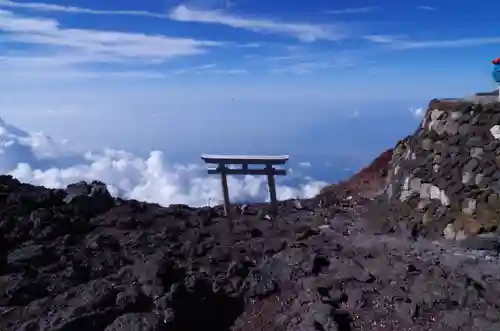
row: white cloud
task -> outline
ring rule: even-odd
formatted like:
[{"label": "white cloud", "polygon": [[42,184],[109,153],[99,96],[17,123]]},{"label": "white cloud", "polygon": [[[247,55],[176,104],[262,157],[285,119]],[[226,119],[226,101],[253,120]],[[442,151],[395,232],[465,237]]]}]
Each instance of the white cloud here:
[{"label": "white cloud", "polygon": [[263,45],[260,43],[246,43],[242,44],[237,44],[235,45],[236,47],[252,49],[261,48]]},{"label": "white cloud", "polygon": [[367,13],[372,12],[378,9],[378,7],[372,6],[367,6],[363,7],[347,8],[336,10],[328,10],[324,11],[324,13],[337,15],[338,14],[350,14]]},{"label": "white cloud", "polygon": [[400,38],[399,36],[387,35],[373,34],[375,35],[367,35],[362,38],[375,43],[387,44],[392,43],[393,43],[399,40]]},{"label": "white cloud", "polygon": [[104,61],[121,59],[146,60],[166,60],[176,57],[206,53],[208,47],[220,46],[224,43],[213,41],[205,41],[186,38],[174,38],[161,35],[149,35],[140,33],[107,31],[88,29],[81,29],[63,28],[57,20],[40,17],[29,17],[20,15],[4,10],[0,10],[0,31],[5,32],[4,40],[26,44],[50,46],[55,50],[63,47],[80,61]]},{"label": "white cloud", "polygon": [[305,42],[311,42],[319,40],[337,40],[342,39],[346,36],[340,31],[339,27],[315,25],[314,24],[281,22],[270,19],[246,18],[225,13],[219,10],[210,10],[192,9],[184,5],[180,5],[170,10],[170,18],[174,20],[185,22],[196,22],[203,23],[218,24],[265,34],[279,34],[293,37]]},{"label": "white cloud", "polygon": [[245,69],[241,68],[225,69],[227,68],[220,68],[214,63],[210,63],[212,64],[208,64],[185,68],[176,69],[173,73],[177,75],[189,73],[200,74],[219,74],[236,75],[245,74],[249,72]]},{"label": "white cloud", "polygon": [[[45,55],[37,55],[35,50],[35,53],[31,55],[27,54],[18,54],[10,56],[0,56],[0,72],[2,73],[0,83],[5,83],[11,85],[15,83],[32,84],[36,82],[40,82],[45,85],[49,82],[74,81],[82,82],[90,80],[136,80],[141,79],[145,80],[162,79],[170,77],[169,73],[160,71],[154,68],[148,68],[133,70],[125,68],[100,70],[81,66],[85,64],[101,62],[117,64],[124,64],[129,60],[95,55],[91,56],[82,54],[77,52],[67,52],[55,53],[51,56]],[[136,59],[136,62],[148,63]]]},{"label": "white cloud", "polygon": [[424,40],[420,41],[406,40],[402,40],[396,41],[390,46],[394,49],[409,49],[432,48],[444,48],[465,47],[469,47],[492,44],[500,44],[500,37],[479,37],[477,38],[466,38],[447,40]]},{"label": "white cloud", "polygon": [[207,71],[210,73],[217,74],[219,74],[236,75],[247,74],[249,70],[241,68],[236,68],[238,69],[219,69]]},{"label": "white cloud", "polygon": [[160,72],[148,71],[147,70],[141,71],[93,71],[89,70],[60,67],[51,69],[49,68],[37,67],[30,71],[28,68],[21,68],[18,70],[13,70],[13,68],[8,68],[5,70],[0,69],[2,73],[0,82],[28,84],[36,82],[40,83],[68,81],[73,81],[82,82],[90,80],[99,80],[103,79],[108,80],[122,81],[129,80],[144,80],[163,79],[169,77],[168,75]]},{"label": "white cloud", "polygon": [[169,15],[144,11],[134,10],[102,10],[85,8],[73,6],[67,6],[47,3],[33,2],[17,2],[6,0],[0,0],[0,7],[9,8],[20,8],[33,10],[45,12],[58,12],[80,14],[105,15],[113,15],[136,16],[141,16],[158,18],[167,19]]},{"label": "white cloud", "polygon": [[479,37],[465,38],[442,40],[413,40],[401,35],[392,35],[374,34],[363,36],[362,38],[369,41],[380,44],[385,44],[390,48],[394,50],[400,50],[426,48],[443,48],[466,47],[471,47],[492,44],[500,44],[500,37]]},{"label": "white cloud", "polygon": [[436,11],[437,9],[437,8],[429,6],[423,5],[419,5],[421,6],[417,6],[417,9],[428,11]]},{"label": "white cloud", "polygon": [[209,63],[209,64],[200,65],[187,68],[183,68],[177,69],[174,71],[174,74],[182,74],[190,72],[200,73],[205,72],[210,69],[213,69],[217,67],[217,64],[213,63]]},{"label": "white cloud", "polygon": [[321,62],[316,63],[312,62],[302,62],[286,66],[278,67],[271,69],[271,73],[276,74],[290,73],[299,75],[308,74],[318,69],[325,69],[331,66],[327,63]]},{"label": "white cloud", "polygon": [[312,197],[318,194],[321,189],[325,186],[325,183],[316,181],[312,181],[302,186],[300,190],[295,189],[287,186],[285,187],[280,187],[279,199],[283,200],[295,198],[300,197],[298,198],[305,197]]},{"label": "white cloud", "polygon": [[426,110],[424,108],[420,107],[418,108],[410,108],[410,113],[411,111],[412,115],[418,118],[420,118],[425,114]]},{"label": "white cloud", "polygon": [[[343,35],[338,28],[302,23],[293,23],[281,22],[269,19],[262,19],[244,18],[226,14],[217,10],[212,11],[191,9],[184,5],[179,5],[173,8],[169,14],[164,14],[140,10],[105,10],[38,2],[18,2],[7,0],[0,0],[0,7],[9,8],[19,8],[33,10],[41,12],[57,12],[77,14],[104,15],[127,16],[139,16],[163,19],[171,19],[179,21],[210,23],[226,25],[235,28],[241,28],[256,32],[270,34],[279,34],[291,36],[299,39],[303,41],[328,40],[334,40],[341,39]],[[344,10],[343,13],[354,12],[362,12],[370,9],[371,7],[353,8]],[[257,48],[262,46],[257,43],[247,43],[238,47]],[[225,6],[227,10],[232,7],[228,2]],[[329,11],[333,14],[336,11]]]},{"label": "white cloud", "polygon": [[[210,201],[217,203],[221,201],[220,179],[215,176],[207,176],[203,163],[187,165],[171,165],[167,163],[162,152],[153,150],[147,158],[142,158],[128,152],[109,149],[81,154],[70,151],[65,145],[56,142],[42,133],[33,134],[19,129],[6,123],[0,119],[0,171],[12,175],[22,181],[53,188],[62,188],[71,183],[82,180],[100,180],[106,183],[112,194],[135,199],[167,205],[174,203],[181,203],[197,206],[205,205]],[[268,200],[267,187],[264,177],[246,176],[242,178],[231,177],[228,179],[232,201],[256,200]],[[289,199],[297,196],[312,197],[327,183],[311,180],[298,187],[278,185],[277,192],[280,199]]]},{"label": "white cloud", "polygon": [[212,74],[239,75],[248,73],[247,69],[241,68],[226,68],[218,67],[215,63],[211,63],[197,66],[161,71],[157,69],[144,67],[142,70],[95,70],[79,67],[78,64],[82,64],[89,61],[86,57],[67,55],[41,56],[30,56],[26,55],[18,56],[8,56],[0,57],[0,67],[1,77],[3,81],[12,83],[16,82],[31,83],[38,81],[46,82],[51,81],[76,81],[99,80],[103,79],[110,80],[159,80],[168,78],[174,75],[185,74],[189,73],[196,74]]},{"label": "white cloud", "polygon": [[354,65],[352,59],[340,57],[329,61],[302,61],[300,62],[278,67],[271,69],[271,73],[275,74],[290,73],[299,75],[304,74],[308,74],[318,70],[327,70],[331,69],[340,68],[350,67]]},{"label": "white cloud", "polygon": [[[163,19],[170,19],[187,22],[195,22],[220,24],[266,34],[280,34],[294,37],[304,41],[329,40],[334,40],[341,39],[343,36],[338,27],[314,25],[315,24],[281,22],[270,19],[244,18],[227,14],[217,10],[197,10],[189,8],[184,5],[179,5],[173,8],[168,15],[145,11],[135,10],[103,10],[36,2],[16,2],[8,0],[0,0],[0,7],[9,8],[21,8],[44,12],[58,12],[79,14],[141,16]],[[256,43],[251,43],[246,47],[259,47],[260,45]]]},{"label": "white cloud", "polygon": [[[67,54],[62,54],[50,56],[30,55],[2,56],[0,56],[0,65],[4,65],[8,67],[15,68],[16,70],[22,68],[28,68],[31,70],[34,68],[46,68],[57,67],[66,66],[85,63],[89,61],[89,56],[79,54],[65,53]],[[93,56],[92,60],[98,63],[99,58]]]},{"label": "white cloud", "polygon": [[273,56],[264,58],[264,60],[269,61],[284,61],[297,60],[301,58],[303,56],[297,55],[285,55],[281,56]]}]

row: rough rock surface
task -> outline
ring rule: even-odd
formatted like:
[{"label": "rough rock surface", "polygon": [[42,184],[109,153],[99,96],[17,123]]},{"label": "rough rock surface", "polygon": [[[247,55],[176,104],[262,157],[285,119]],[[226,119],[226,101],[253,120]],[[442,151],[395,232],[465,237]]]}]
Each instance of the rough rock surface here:
[{"label": "rough rock surface", "polygon": [[458,100],[436,100],[432,100],[425,116],[416,132],[398,144],[394,150],[385,190],[389,212],[387,216],[392,219],[391,228],[396,223],[404,223],[415,233],[434,238],[442,236],[448,239],[462,240],[484,233],[497,231],[500,220],[500,123],[500,103],[492,102],[483,104]]},{"label": "rough rock surface", "polygon": [[220,216],[221,208],[191,208],[182,204],[164,208],[158,205],[110,198],[101,183],[86,184],[80,183],[65,190],[51,190],[20,183],[9,176],[0,176],[0,331],[66,331],[171,330],[175,331],[206,330],[227,331],[294,330],[390,330],[498,330],[500,326],[500,264],[494,246],[488,251],[476,251],[456,246],[447,241],[433,242],[423,238],[413,242],[396,235],[376,235],[366,225],[362,206],[345,210],[340,198],[328,208],[319,208],[319,199],[300,201],[300,209],[294,201],[280,202],[278,218],[271,221],[263,217],[265,205],[249,205],[231,222]]},{"label": "rough rock surface", "polygon": [[350,196],[354,201],[365,198],[371,199],[383,193],[390,164],[393,153],[393,148],[385,151],[368,166],[364,168],[347,180],[326,187],[321,190],[318,196],[319,198],[323,198],[327,204],[331,200],[335,201],[336,198],[341,197],[346,197]]}]

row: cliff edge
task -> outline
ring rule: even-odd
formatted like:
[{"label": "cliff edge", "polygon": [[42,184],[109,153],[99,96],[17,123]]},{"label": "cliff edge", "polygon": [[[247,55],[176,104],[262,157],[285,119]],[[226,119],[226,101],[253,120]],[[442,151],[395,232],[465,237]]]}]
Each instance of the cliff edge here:
[{"label": "cliff edge", "polygon": [[340,197],[344,198],[349,197],[355,201],[373,198],[383,193],[385,185],[390,162],[393,154],[393,149],[388,149],[378,156],[372,163],[365,167],[348,179],[337,184],[330,185],[323,188],[317,196],[325,201],[327,206]]}]

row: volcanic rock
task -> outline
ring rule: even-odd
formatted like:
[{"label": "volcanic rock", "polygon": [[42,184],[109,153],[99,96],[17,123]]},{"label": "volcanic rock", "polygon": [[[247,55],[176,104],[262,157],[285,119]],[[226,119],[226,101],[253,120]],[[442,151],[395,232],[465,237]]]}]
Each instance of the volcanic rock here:
[{"label": "volcanic rock", "polygon": [[461,100],[436,100],[431,101],[417,132],[398,143],[394,150],[384,190],[388,205],[386,219],[392,219],[393,224],[388,228],[394,228],[394,221],[402,221],[415,227],[417,234],[431,238],[446,237],[447,239],[462,240],[482,233],[495,231],[499,227],[500,213],[500,191],[498,185],[500,178],[499,163],[500,142],[493,132],[500,122],[500,102],[480,103]]}]

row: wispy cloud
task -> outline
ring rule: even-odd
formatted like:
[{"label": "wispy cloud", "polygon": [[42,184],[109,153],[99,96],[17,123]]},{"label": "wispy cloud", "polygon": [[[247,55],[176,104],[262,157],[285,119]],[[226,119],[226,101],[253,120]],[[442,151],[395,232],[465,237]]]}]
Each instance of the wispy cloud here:
[{"label": "wispy cloud", "polygon": [[277,67],[271,69],[271,73],[276,74],[289,73],[301,75],[302,74],[308,74],[320,70],[326,70],[345,67],[349,67],[354,65],[353,62],[346,59],[337,59],[339,60],[327,61],[316,61],[318,62],[311,61],[307,62],[305,61],[294,63],[288,65]]},{"label": "wispy cloud", "polygon": [[[16,2],[9,0],[0,0],[0,7],[7,8],[18,8],[32,10],[42,12],[58,12],[74,14],[105,15],[136,16],[150,17],[161,19],[168,19],[187,22],[193,22],[219,24],[265,34],[278,34],[285,35],[296,38],[302,41],[306,41],[310,42],[318,40],[338,40],[344,37],[344,33],[339,26],[328,26],[304,23],[293,23],[280,21],[272,19],[248,18],[232,15],[219,10],[209,10],[193,9],[183,5],[179,5],[175,7],[167,14],[153,12],[140,10],[108,10],[62,5],[40,2]],[[259,47],[261,44],[254,43],[245,45],[248,47]],[[226,6],[227,9],[233,6]]]},{"label": "wispy cloud", "polygon": [[264,34],[276,34],[283,35],[295,38],[305,42],[311,42],[319,40],[336,40],[343,39],[345,35],[338,26],[326,26],[303,23],[290,23],[277,21],[269,19],[247,18],[232,15],[219,10],[209,10],[193,9],[183,5],[179,5],[171,10],[169,17],[173,20],[185,22],[193,22],[214,24],[218,24],[233,27],[231,28],[243,29]]},{"label": "wispy cloud", "polygon": [[240,68],[234,68],[230,69],[224,68],[219,68],[216,63],[207,64],[186,68],[176,69],[173,73],[177,75],[190,73],[199,74],[221,74],[236,75],[249,73],[246,69]]},{"label": "wispy cloud", "polygon": [[170,76],[168,74],[149,70],[94,70],[84,69],[66,66],[43,67],[42,65],[25,68],[21,67],[9,68],[0,64],[0,70],[2,73],[0,83],[10,83],[8,84],[20,83],[24,84],[39,83],[45,84],[50,82],[75,81],[81,82],[88,80],[118,80],[123,82],[125,80],[139,80],[164,79]]},{"label": "wispy cloud", "polygon": [[35,45],[51,46],[58,50],[62,48],[79,55],[81,59],[85,58],[90,61],[97,59],[101,61],[121,59],[148,60],[166,60],[176,57],[206,53],[208,47],[222,46],[223,42],[198,40],[187,38],[175,38],[162,35],[150,35],[138,33],[106,31],[90,29],[80,29],[64,28],[56,20],[47,18],[22,16],[9,11],[0,9],[0,31],[5,33],[4,40],[12,42]]},{"label": "wispy cloud", "polygon": [[246,43],[244,44],[237,44],[235,45],[236,47],[253,49],[257,48],[261,48],[263,45],[260,43]]},{"label": "wispy cloud", "polygon": [[379,35],[375,34],[371,35],[363,36],[363,39],[373,42],[373,43],[384,44],[391,49],[398,50],[414,49],[435,48],[473,47],[476,46],[496,44],[500,44],[500,37],[486,37],[464,38],[441,40],[414,40],[402,35]]},{"label": "wispy cloud", "polygon": [[388,44],[396,42],[396,41],[400,40],[401,36],[385,35],[375,34],[373,35],[362,36],[364,37],[362,38],[375,43],[386,44]]},{"label": "wispy cloud", "polygon": [[106,15],[141,16],[168,19],[168,15],[164,14],[155,13],[146,11],[134,10],[106,10],[92,9],[73,6],[67,6],[47,3],[37,2],[16,2],[8,0],[0,0],[0,7],[9,8],[21,8],[33,10],[37,11],[50,12],[59,12],[79,14]]},{"label": "wispy cloud", "polygon": [[364,7],[347,8],[335,10],[325,10],[324,13],[329,14],[335,15],[346,14],[350,14],[369,13],[375,11],[379,8],[375,6],[366,6]]},{"label": "wispy cloud", "polygon": [[333,51],[329,50],[321,50],[313,48],[306,48],[302,49],[293,49],[287,50],[279,54],[274,55],[261,56],[258,61],[270,66],[270,72],[273,74],[281,74],[285,73],[298,74],[307,74],[324,70],[333,70],[343,68],[351,68],[358,64],[360,60],[366,58],[366,51],[359,52],[350,50],[346,51],[342,50]]},{"label": "wispy cloud", "polygon": [[331,64],[324,62],[301,62],[299,63],[295,63],[290,65],[277,67],[271,69],[271,74],[279,74],[290,73],[300,75],[304,74],[308,74],[314,71],[321,69],[327,69],[331,67]]},{"label": "wispy cloud", "polygon": [[419,5],[421,6],[417,6],[417,9],[428,11],[436,11],[437,9],[437,8],[429,6],[423,5]]},{"label": "wispy cloud", "polygon": [[210,63],[210,64],[201,65],[197,67],[197,69],[202,70],[207,70],[216,68],[218,66],[214,63]]},{"label": "wispy cloud", "polygon": [[435,48],[444,48],[465,47],[469,47],[485,45],[496,44],[500,44],[500,37],[485,37],[483,38],[467,38],[447,40],[425,40],[421,41],[403,40],[399,40],[392,43],[391,47],[394,49],[412,49]]},{"label": "wispy cloud", "polygon": [[284,55],[280,56],[272,56],[264,58],[264,60],[269,61],[288,61],[297,60],[303,57],[304,56],[298,55]]},{"label": "wispy cloud", "polygon": [[[17,69],[22,68],[45,68],[58,67],[81,64],[84,63],[89,62],[89,55],[73,54],[69,52],[65,54],[55,54],[50,56],[42,55],[34,55],[18,54],[15,56],[0,56],[0,66],[6,66]],[[93,61],[98,62],[99,58],[93,57]]]},{"label": "wispy cloud", "polygon": [[247,74],[249,70],[241,68],[236,68],[238,69],[218,69],[210,70],[209,73],[217,74],[221,74],[236,75]]},{"label": "wispy cloud", "polygon": [[[181,21],[220,24],[252,31],[269,34],[279,34],[291,36],[299,39],[303,41],[328,40],[335,40],[343,37],[338,27],[326,26],[321,26],[312,24],[292,23],[280,22],[268,19],[263,19],[243,18],[227,14],[217,10],[212,11],[191,9],[184,5],[180,5],[172,9],[169,14],[158,13],[141,10],[107,10],[55,4],[40,2],[20,2],[8,0],[0,0],[0,7],[7,8],[18,8],[32,10],[42,12],[57,12],[73,14],[105,15],[126,16],[139,16],[163,19],[169,19]],[[258,43],[249,43],[235,46],[239,47],[256,48],[263,46]],[[224,8],[228,9],[233,7],[233,3],[226,0]]]}]

